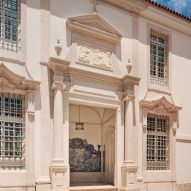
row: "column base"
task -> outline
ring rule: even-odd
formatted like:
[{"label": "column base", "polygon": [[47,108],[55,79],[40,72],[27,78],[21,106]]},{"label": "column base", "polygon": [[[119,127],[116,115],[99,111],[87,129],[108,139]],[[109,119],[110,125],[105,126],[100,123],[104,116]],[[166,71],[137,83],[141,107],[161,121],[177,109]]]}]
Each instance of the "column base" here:
[{"label": "column base", "polygon": [[68,191],[69,189],[69,165],[66,165],[63,159],[54,159],[51,163],[50,167],[49,167],[51,183],[51,191]]},{"label": "column base", "polygon": [[122,166],[121,169],[121,186],[120,190],[123,191],[143,191],[144,189],[143,190],[144,186],[142,181],[141,183],[139,179],[138,181],[137,174],[137,170],[138,168],[136,164],[132,161],[124,161]]},{"label": "column base", "polygon": [[50,180],[49,176],[44,176],[42,177],[43,176],[39,177],[36,181],[36,191],[49,191],[51,189]]}]

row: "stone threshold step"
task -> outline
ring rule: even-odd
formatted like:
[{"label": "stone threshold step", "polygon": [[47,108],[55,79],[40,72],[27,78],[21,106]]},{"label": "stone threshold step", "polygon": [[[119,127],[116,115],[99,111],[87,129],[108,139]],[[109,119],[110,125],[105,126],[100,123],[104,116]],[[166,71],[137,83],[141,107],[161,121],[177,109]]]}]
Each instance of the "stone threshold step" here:
[{"label": "stone threshold step", "polygon": [[117,188],[113,186],[109,185],[96,185],[92,186],[74,186],[70,187],[70,191],[117,191]]}]

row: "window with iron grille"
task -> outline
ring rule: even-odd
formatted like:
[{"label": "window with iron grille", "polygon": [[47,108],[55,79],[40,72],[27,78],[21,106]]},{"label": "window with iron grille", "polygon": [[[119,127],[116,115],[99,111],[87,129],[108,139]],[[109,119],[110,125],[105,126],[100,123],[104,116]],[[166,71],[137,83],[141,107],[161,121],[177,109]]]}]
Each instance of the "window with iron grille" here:
[{"label": "window with iron grille", "polygon": [[150,114],[148,114],[147,119],[147,170],[168,170],[169,168],[169,117],[165,116]]},{"label": "window with iron grille", "polygon": [[150,39],[150,78],[152,83],[162,85],[167,85],[168,81],[168,62],[167,64],[168,56],[168,36],[167,36],[156,31],[152,29],[151,28]]},{"label": "window with iron grille", "polygon": [[0,93],[0,168],[3,169],[23,169],[25,165],[25,110],[24,97],[19,95],[13,94]]},{"label": "window with iron grille", "polygon": [[6,49],[14,51],[18,51],[19,49],[19,44],[20,38],[19,40],[20,34],[20,28],[19,30],[20,24],[20,7],[21,5],[20,0],[0,0],[0,46],[2,49]]}]

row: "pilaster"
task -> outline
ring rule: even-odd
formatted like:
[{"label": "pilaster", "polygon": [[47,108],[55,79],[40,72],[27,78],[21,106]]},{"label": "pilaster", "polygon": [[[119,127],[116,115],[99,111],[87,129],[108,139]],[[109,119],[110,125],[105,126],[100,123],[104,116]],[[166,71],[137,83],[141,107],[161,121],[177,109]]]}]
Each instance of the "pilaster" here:
[{"label": "pilaster", "polygon": [[27,121],[28,123],[26,131],[26,137],[29,138],[29,137],[31,138],[26,140],[28,140],[28,144],[25,146],[27,146],[26,151],[26,155],[27,167],[26,165],[27,171],[27,180],[29,185],[33,185],[35,184],[34,167],[34,141],[35,143],[34,138],[35,118],[35,91],[31,90],[28,90],[27,93]]},{"label": "pilaster", "polygon": [[66,78],[66,70],[67,66],[60,62],[60,59],[56,59],[54,63],[52,61],[50,64],[54,74],[53,75],[53,80],[52,89],[54,92],[54,96],[53,119],[53,158],[51,162],[49,170],[51,182],[51,190],[54,191],[69,190],[69,145],[68,147],[69,141],[69,100],[67,90],[67,81],[65,84]]},{"label": "pilaster", "polygon": [[124,131],[125,135],[124,146],[124,159],[123,164],[121,168],[121,186],[120,190],[138,191],[143,190],[143,184],[140,180],[139,182],[137,175],[138,169],[137,162],[138,164],[138,130],[136,125],[135,112],[135,102],[134,87],[131,85],[127,85],[126,88],[123,101],[125,106],[124,109],[125,109],[124,114],[125,112],[124,125]]}]

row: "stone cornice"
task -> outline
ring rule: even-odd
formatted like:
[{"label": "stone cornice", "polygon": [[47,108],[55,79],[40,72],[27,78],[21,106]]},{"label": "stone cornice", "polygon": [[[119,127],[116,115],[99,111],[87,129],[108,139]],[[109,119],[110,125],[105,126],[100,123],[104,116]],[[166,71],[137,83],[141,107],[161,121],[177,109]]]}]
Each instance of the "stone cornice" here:
[{"label": "stone cornice", "polygon": [[70,65],[69,61],[64,60],[56,58],[52,58],[52,56],[49,60],[49,66],[50,68],[54,68],[58,67],[60,70],[64,70],[67,69],[68,75],[73,76],[77,76],[82,78],[86,78],[91,80],[95,80],[101,82],[101,83],[105,83],[116,86],[131,85],[139,85],[140,78],[132,76],[126,75],[125,76],[121,78],[117,76],[113,76],[102,74],[97,73],[85,70],[84,70],[70,66]]},{"label": "stone cornice", "polygon": [[34,91],[38,90],[40,86],[40,82],[32,80],[29,80],[24,77],[21,76],[16,74],[8,69],[4,64],[0,64],[0,85],[1,89],[6,90],[6,89],[9,90],[34,90]]},{"label": "stone cornice", "polygon": [[70,62],[59,58],[51,57],[49,59],[49,63],[48,64],[49,68],[53,70],[53,71],[58,70],[63,70],[63,71],[67,69],[69,67],[70,63]]},{"label": "stone cornice", "polygon": [[121,42],[120,41],[122,37],[122,34],[118,31],[102,17],[99,14],[95,13],[90,15],[85,15],[76,17],[72,17],[68,18],[67,23],[68,26],[70,30],[75,32],[82,33],[86,35],[95,36],[93,37],[98,38],[115,43]]},{"label": "stone cornice", "polygon": [[135,14],[146,19],[148,19],[148,21],[152,21],[152,22],[160,24],[168,28],[170,28],[177,31],[190,36],[191,35],[190,26],[190,21],[189,21],[186,19],[179,17],[171,12],[167,12],[167,11],[156,6],[153,6],[152,4],[142,0],[99,0],[100,3],[102,3],[113,6],[113,7],[118,8],[121,10],[128,12],[131,14]]},{"label": "stone cornice", "polygon": [[0,61],[4,62],[8,62],[21,65],[25,65],[25,62],[20,60],[6,57],[1,56],[0,59]]},{"label": "stone cornice", "polygon": [[140,78],[135,77],[126,75],[126,76],[122,78],[115,76],[111,76],[103,74],[100,74],[84,70],[76,68],[71,68],[73,67],[69,68],[69,72],[71,76],[77,76],[87,78],[89,79],[98,81],[102,83],[105,83],[113,85],[138,85],[140,80]]},{"label": "stone cornice", "polygon": [[116,0],[118,1],[114,0],[99,0],[100,3],[106,3],[120,9],[131,13],[135,13],[138,14],[146,9],[147,9],[148,5],[144,2],[141,0]]}]

